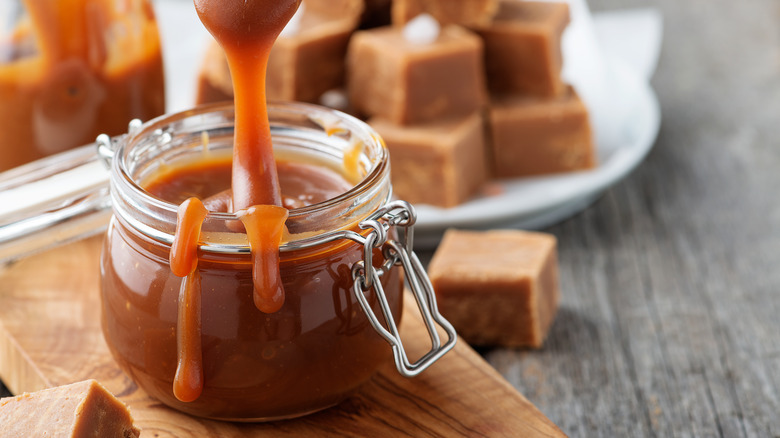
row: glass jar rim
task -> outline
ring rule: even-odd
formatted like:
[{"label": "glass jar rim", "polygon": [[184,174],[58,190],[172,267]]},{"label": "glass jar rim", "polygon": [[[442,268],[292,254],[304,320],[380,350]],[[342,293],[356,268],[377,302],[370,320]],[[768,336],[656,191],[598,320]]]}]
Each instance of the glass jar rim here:
[{"label": "glass jar rim", "polygon": [[[339,205],[359,198],[368,192],[385,178],[389,178],[389,154],[386,146],[377,132],[367,124],[355,117],[337,110],[306,103],[270,101],[268,105],[268,115],[283,114],[305,118],[321,128],[328,137],[334,135],[330,131],[345,132],[352,136],[356,136],[365,147],[361,155],[365,155],[370,147],[374,156],[361,179],[348,190],[330,199],[306,206],[289,210],[288,223],[335,208]],[[111,167],[112,186],[116,184],[123,190],[128,190],[143,203],[175,217],[179,206],[148,193],[134,177],[128,167],[129,153],[133,147],[153,135],[164,135],[164,129],[179,121],[203,115],[222,113],[234,115],[233,103],[216,103],[202,105],[180,112],[163,115],[130,129],[128,133],[119,143],[114,152]],[[208,252],[249,252],[248,245],[237,243],[221,243],[215,247],[207,244],[200,244]],[[240,215],[235,213],[209,212],[206,220],[225,222],[239,220]],[[157,233],[153,236],[135,226],[139,231],[164,243],[171,243],[173,238],[160,238],[164,233]],[[289,239],[280,246],[280,251],[290,250],[288,243],[298,239]],[[383,205],[389,201],[392,195],[391,188],[379,205]],[[272,119],[271,124],[273,133],[274,123]]]}]

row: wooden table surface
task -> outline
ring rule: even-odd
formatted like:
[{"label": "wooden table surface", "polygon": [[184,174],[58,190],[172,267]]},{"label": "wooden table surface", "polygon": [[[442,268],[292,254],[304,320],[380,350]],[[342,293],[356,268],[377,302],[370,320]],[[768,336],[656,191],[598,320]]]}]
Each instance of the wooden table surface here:
[{"label": "wooden table surface", "polygon": [[780,437],[780,197],[775,192],[780,186],[780,3],[776,0],[589,0],[592,11],[652,6],[661,9],[664,19],[664,43],[658,68],[652,83],[662,106],[663,123],[656,146],[641,166],[584,212],[546,230],[558,236],[562,297],[560,310],[544,349],[537,351],[498,349],[480,351],[491,364],[566,433],[573,437],[678,436]]},{"label": "wooden table surface", "polygon": [[593,11],[640,7],[659,7],[664,17],[664,41],[660,61],[652,83],[661,103],[663,121],[658,141],[645,162],[630,176],[583,213],[546,230],[558,236],[562,289],[561,308],[543,351],[492,350],[483,352],[490,363],[565,432],[574,437],[628,437],[683,436],[780,437],[780,194],[780,20],[780,3],[776,0],[588,0]]}]

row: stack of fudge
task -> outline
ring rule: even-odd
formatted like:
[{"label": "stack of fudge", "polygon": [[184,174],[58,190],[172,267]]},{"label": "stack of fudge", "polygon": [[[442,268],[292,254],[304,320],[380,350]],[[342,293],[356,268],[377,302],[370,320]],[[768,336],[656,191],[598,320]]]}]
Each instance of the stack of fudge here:
[{"label": "stack of fudge", "polygon": [[[396,197],[412,202],[451,208],[483,193],[492,180],[584,170],[597,164],[587,110],[573,89],[561,80],[561,36],[569,21],[568,4],[514,0],[303,0],[302,9],[274,46],[268,68],[267,93],[270,99],[303,101],[329,105],[364,119],[381,135],[390,150],[392,179]],[[517,230],[477,231],[448,230],[428,267],[441,313],[452,322],[461,337],[472,345],[541,348],[554,319],[560,297],[555,236]],[[199,103],[233,98],[228,67],[216,43],[209,49],[200,77]]]},{"label": "stack of fudge", "polygon": [[[274,46],[268,68],[267,91],[269,98],[326,104],[351,113],[367,121],[381,135],[390,150],[393,187],[398,198],[417,204],[453,207],[485,192],[481,190],[493,180],[584,170],[596,166],[594,142],[587,110],[572,87],[561,80],[561,36],[569,21],[568,4],[514,0],[303,0],[302,9]],[[197,103],[232,99],[232,90],[228,68],[216,43],[209,50],[201,72]],[[411,33],[422,17],[438,24],[438,32],[429,42]]]}]

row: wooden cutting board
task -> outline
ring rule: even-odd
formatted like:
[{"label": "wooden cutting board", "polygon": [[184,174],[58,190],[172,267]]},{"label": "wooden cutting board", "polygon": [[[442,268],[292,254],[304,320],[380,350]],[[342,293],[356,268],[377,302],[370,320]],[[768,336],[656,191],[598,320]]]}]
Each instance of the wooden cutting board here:
[{"label": "wooden cutting board", "polygon": [[[463,436],[552,437],[565,436],[562,432],[464,342],[459,342],[454,350],[416,378],[408,379],[401,376],[390,362],[357,394],[336,407],[300,419],[260,424],[238,424],[199,419],[167,408],[141,391],[115,364],[103,339],[100,327],[99,264],[100,238],[93,238],[37,255],[0,269],[0,376],[13,393],[29,392],[91,378],[97,379],[129,406],[144,437],[323,436],[354,437],[410,436],[441,437]],[[405,308],[401,332],[412,357],[415,351],[427,349],[427,332],[411,303]]]}]

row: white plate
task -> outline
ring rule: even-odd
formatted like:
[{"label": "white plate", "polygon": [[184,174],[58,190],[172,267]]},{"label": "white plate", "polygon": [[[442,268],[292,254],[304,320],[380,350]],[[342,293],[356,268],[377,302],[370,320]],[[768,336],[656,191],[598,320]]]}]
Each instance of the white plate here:
[{"label": "white plate", "polygon": [[660,125],[660,108],[654,92],[643,77],[620,61],[610,60],[608,64],[613,99],[608,108],[598,108],[599,111],[611,111],[610,117],[602,117],[610,126],[594,126],[596,131],[612,131],[608,141],[598,145],[599,167],[589,171],[541,177],[523,178],[494,182],[502,194],[478,198],[454,208],[446,209],[423,205],[417,205],[418,220],[415,226],[415,246],[424,248],[435,245],[445,230],[449,227],[479,229],[507,227],[529,229],[540,229],[562,220],[584,209],[599,197],[604,191],[627,175],[643,160],[654,144]]}]

